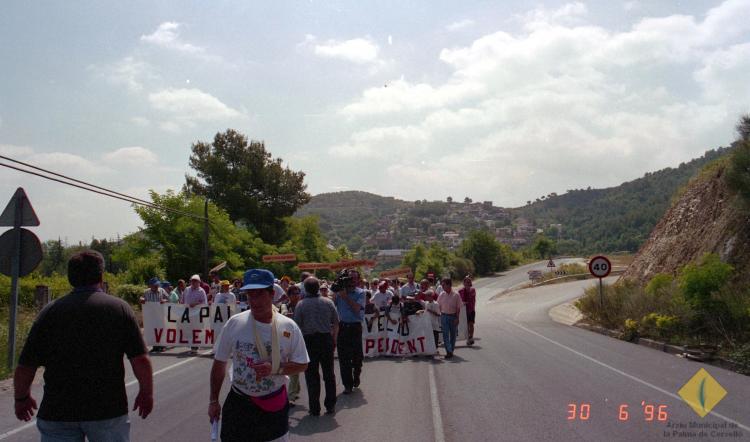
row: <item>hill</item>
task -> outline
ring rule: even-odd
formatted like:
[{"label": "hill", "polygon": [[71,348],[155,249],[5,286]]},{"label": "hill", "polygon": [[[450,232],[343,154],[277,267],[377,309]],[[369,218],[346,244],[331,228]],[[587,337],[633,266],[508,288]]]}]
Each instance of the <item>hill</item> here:
[{"label": "hill", "polygon": [[634,252],[642,245],[653,228],[669,207],[674,194],[707,164],[726,154],[726,147],[706,152],[702,157],[681,164],[676,168],[666,168],[611,188],[570,190],[563,195],[552,195],[543,200],[511,211],[515,218],[525,218],[532,221],[535,226],[549,229],[549,224],[562,224],[560,253],[582,253],[628,251]]},{"label": "hill", "polygon": [[735,278],[745,285],[750,281],[750,270],[746,267],[750,259],[750,213],[744,209],[735,194],[730,190],[725,178],[730,158],[726,157],[710,165],[694,178],[659,222],[625,273],[623,277],[644,283],[658,273],[676,274],[678,269],[686,264],[699,261],[705,253],[716,253],[723,261],[732,265],[736,271]]},{"label": "hill", "polygon": [[485,228],[491,230],[500,241],[517,248],[529,245],[539,229],[558,241],[558,251],[562,254],[582,254],[598,252],[635,251],[644,243],[651,231],[670,205],[673,195],[707,164],[724,155],[728,149],[721,148],[707,152],[701,157],[673,168],[662,169],[616,187],[601,189],[573,189],[562,195],[551,194],[522,207],[510,209],[495,207],[490,203],[427,201],[410,202],[359,191],[350,191],[319,194],[297,212],[295,216],[320,215],[322,230],[334,245],[346,244],[352,252],[368,247],[374,249],[409,248],[416,242],[442,242],[450,248],[455,247],[470,229]]}]

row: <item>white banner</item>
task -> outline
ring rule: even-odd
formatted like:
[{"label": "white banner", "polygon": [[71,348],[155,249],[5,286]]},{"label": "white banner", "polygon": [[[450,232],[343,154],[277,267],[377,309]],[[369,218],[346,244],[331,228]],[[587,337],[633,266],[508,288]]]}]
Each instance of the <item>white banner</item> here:
[{"label": "white banner", "polygon": [[229,318],[240,310],[237,306],[229,304],[215,304],[208,306],[197,306],[193,308],[180,304],[161,304],[148,302],[142,305],[143,315],[143,333],[146,344],[150,346],[159,346],[212,347],[222,331],[224,325]]}]

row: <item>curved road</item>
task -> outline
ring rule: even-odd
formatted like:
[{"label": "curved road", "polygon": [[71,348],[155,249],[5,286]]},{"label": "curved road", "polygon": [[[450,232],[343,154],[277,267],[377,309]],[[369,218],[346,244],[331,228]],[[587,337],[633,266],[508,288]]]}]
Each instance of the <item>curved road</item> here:
[{"label": "curved road", "polygon": [[[553,322],[548,315],[549,308],[580,296],[583,288],[595,282],[588,280],[515,291],[490,302],[495,294],[525,281],[528,269],[544,267],[543,262],[514,269],[501,276],[478,281],[477,343],[472,348],[459,345],[454,360],[419,358],[369,360],[365,363],[362,388],[349,396],[340,395],[335,416],[308,417],[304,384],[302,397],[291,414],[292,438],[309,440],[496,441],[583,440],[590,441],[703,440],[750,441],[750,378],[721,369]],[[182,351],[173,351],[152,357],[155,366],[156,410],[145,422],[132,415],[132,441],[202,441],[210,439],[206,410],[210,361],[209,357],[190,357]],[[729,392],[712,413],[702,419],[677,397],[677,391],[702,366]],[[0,440],[39,440],[35,428],[15,422],[9,406],[0,418]],[[665,405],[670,419],[647,421],[641,404]],[[717,428],[705,430],[705,438],[691,424],[714,424]],[[620,405],[627,405],[628,420],[618,420]],[[570,404],[576,404],[576,419],[568,420]],[[127,391],[132,402],[138,387],[132,384]],[[13,403],[8,391],[0,393],[6,404]]]}]

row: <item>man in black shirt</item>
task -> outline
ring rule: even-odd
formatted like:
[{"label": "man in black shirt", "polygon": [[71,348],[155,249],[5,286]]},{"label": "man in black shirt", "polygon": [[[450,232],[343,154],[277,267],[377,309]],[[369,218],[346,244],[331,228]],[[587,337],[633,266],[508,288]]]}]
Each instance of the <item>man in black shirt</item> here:
[{"label": "man in black shirt", "polygon": [[124,380],[123,355],[127,355],[140,387],[134,407],[142,418],[147,418],[153,407],[152,369],[138,323],[130,306],[122,300],[106,294],[102,289],[104,260],[98,252],[88,250],[74,254],[68,262],[68,279],[74,289],[71,293],[46,306],[40,313],[31,329],[14,375],[15,412],[18,419],[29,421],[38,405],[29,391],[38,367],[44,366],[44,394],[38,414],[37,425],[43,440],[84,440],[82,439],[129,441],[129,426],[127,398]]}]

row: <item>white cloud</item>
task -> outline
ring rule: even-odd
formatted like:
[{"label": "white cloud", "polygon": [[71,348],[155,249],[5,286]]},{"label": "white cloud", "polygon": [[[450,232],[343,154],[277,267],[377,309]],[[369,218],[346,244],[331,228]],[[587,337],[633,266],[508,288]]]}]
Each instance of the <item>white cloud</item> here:
[{"label": "white cloud", "polygon": [[363,65],[384,63],[379,58],[380,47],[369,38],[357,38],[346,40],[328,40],[324,42],[319,42],[315,36],[307,34],[301,45],[306,46],[311,46],[314,54],[320,57],[342,60]]},{"label": "white cloud", "polygon": [[588,10],[584,3],[578,2],[566,4],[557,9],[551,10],[541,6],[524,14],[518,15],[515,18],[523,23],[525,29],[530,30],[557,25],[573,25],[582,23],[582,18],[588,14]]},{"label": "white cloud", "polygon": [[147,127],[151,124],[150,120],[144,117],[140,116],[135,116],[130,119],[131,122],[136,125],[142,127]]},{"label": "white cloud", "polygon": [[191,54],[199,54],[205,52],[205,48],[188,43],[181,40],[178,31],[181,25],[175,22],[162,22],[152,34],[146,35],[142,35],[140,38],[141,41],[155,45],[164,48]]},{"label": "white cloud", "polygon": [[102,160],[106,163],[115,166],[129,165],[140,166],[151,166],[158,163],[158,158],[155,153],[148,149],[138,146],[131,147],[124,147],[111,152],[106,153],[102,156]]},{"label": "white cloud", "polygon": [[0,144],[0,155],[11,157],[15,159],[26,156],[33,154],[33,149],[29,147],[24,146],[20,146],[8,144]]},{"label": "white cloud", "polygon": [[152,67],[146,62],[132,56],[128,56],[110,65],[92,65],[87,68],[98,76],[103,78],[113,85],[124,86],[131,92],[141,92],[144,87],[144,82],[158,78]]},{"label": "white cloud", "polygon": [[453,32],[465,29],[470,27],[474,25],[475,24],[474,20],[470,19],[462,19],[464,20],[457,21],[450,24],[446,26],[446,30]]},{"label": "white cloud", "polygon": [[183,127],[192,127],[195,123],[203,121],[217,121],[244,117],[243,113],[228,106],[215,97],[198,89],[168,89],[149,94],[148,99],[152,107],[166,116],[168,120],[160,124],[161,128],[168,131],[177,132]]},{"label": "white cloud", "polygon": [[400,161],[404,161],[424,152],[430,134],[421,128],[413,127],[395,127],[379,127],[355,133],[347,143],[333,146],[329,150],[330,154],[343,157],[370,158],[396,158]]},{"label": "white cloud", "polygon": [[528,197],[580,187],[616,185],[651,170],[675,165],[716,146],[716,133],[730,141],[734,122],[750,100],[750,86],[745,78],[750,69],[749,25],[736,0],[729,0],[700,17],[681,15],[643,18],[626,31],[615,32],[588,23],[587,8],[581,3],[572,3],[555,10],[537,9],[519,16],[523,24],[521,33],[496,32],[479,38],[467,46],[442,50],[439,59],[452,71],[444,82],[409,82],[402,79],[363,91],[360,97],[341,107],[338,113],[348,117],[354,129],[346,141],[329,148],[330,155],[381,160],[389,180],[381,180],[373,190],[383,194],[403,193],[402,176],[413,176],[409,189],[411,196],[424,197],[463,193],[509,205],[522,204]]}]

